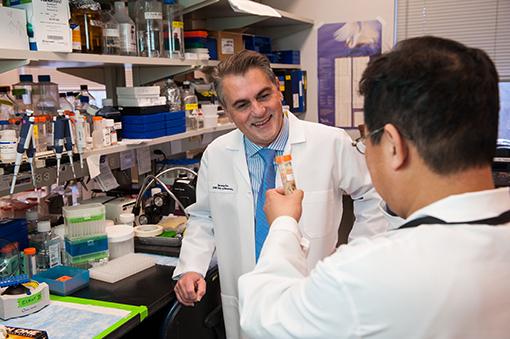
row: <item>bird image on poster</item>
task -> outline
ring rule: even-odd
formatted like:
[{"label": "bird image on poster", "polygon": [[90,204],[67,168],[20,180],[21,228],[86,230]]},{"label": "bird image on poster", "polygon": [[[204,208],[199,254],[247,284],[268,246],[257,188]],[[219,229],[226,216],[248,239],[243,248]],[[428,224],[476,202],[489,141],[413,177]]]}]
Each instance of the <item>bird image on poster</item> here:
[{"label": "bird image on poster", "polygon": [[358,82],[370,58],[381,53],[382,25],[377,19],[371,21],[357,21],[342,23],[323,24],[318,31],[318,71],[319,83],[318,94],[319,122],[329,125],[347,128],[354,128],[363,122],[363,102],[358,93]]}]

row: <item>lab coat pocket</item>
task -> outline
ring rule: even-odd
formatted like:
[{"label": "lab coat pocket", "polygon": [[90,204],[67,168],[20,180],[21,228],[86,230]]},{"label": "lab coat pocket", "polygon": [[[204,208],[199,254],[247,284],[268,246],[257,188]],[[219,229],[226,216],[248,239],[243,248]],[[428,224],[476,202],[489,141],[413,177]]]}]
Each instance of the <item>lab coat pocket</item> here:
[{"label": "lab coat pocket", "polygon": [[240,338],[240,318],[238,306],[238,298],[231,296],[223,294],[221,294],[223,315],[227,334],[227,338]]},{"label": "lab coat pocket", "polygon": [[334,215],[341,212],[341,202],[336,201],[334,190],[326,190],[322,191],[305,191],[303,202],[303,211],[300,223],[304,235],[310,238],[320,238],[329,235],[337,230],[339,225],[335,225],[334,219],[335,221]]}]

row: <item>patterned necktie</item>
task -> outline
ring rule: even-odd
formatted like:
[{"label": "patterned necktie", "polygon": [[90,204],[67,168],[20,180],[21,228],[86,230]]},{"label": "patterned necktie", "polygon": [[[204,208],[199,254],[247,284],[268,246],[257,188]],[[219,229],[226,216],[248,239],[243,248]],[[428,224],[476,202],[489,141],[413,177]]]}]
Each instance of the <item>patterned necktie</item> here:
[{"label": "patterned necktie", "polygon": [[276,151],[271,149],[263,148],[258,151],[264,162],[264,169],[261,184],[258,191],[256,211],[255,216],[255,237],[256,259],[257,262],[263,245],[269,231],[269,224],[263,209],[265,201],[265,194],[267,190],[275,187],[275,177],[276,175],[273,163]]}]

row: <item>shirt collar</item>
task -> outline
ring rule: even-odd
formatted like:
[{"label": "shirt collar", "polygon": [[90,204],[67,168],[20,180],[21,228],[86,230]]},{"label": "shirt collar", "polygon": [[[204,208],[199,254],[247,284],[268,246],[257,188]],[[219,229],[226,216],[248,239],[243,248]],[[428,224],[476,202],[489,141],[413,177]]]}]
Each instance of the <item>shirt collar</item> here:
[{"label": "shirt collar", "polygon": [[510,189],[506,187],[504,188],[494,189],[475,192],[471,192],[462,194],[452,195],[428,205],[421,209],[414,212],[406,221],[412,220],[426,216],[430,216],[438,218],[448,222],[458,222],[485,219],[486,218],[495,217],[509,210],[510,204]]},{"label": "shirt collar", "polygon": [[[288,118],[284,113],[283,121],[283,125],[281,131],[273,142],[265,148],[271,149],[277,151],[283,151],[288,140],[289,134],[289,125]],[[265,147],[257,145],[252,142],[245,136],[242,138],[244,139],[245,149],[247,157],[251,157],[257,154],[260,149]]]}]

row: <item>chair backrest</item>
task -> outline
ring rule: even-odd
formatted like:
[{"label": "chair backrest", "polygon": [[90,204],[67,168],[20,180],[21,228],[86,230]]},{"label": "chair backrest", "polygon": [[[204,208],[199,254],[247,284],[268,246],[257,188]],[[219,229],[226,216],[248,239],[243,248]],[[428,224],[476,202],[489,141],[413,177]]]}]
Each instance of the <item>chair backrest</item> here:
[{"label": "chair backrest", "polygon": [[188,307],[181,305],[176,299],[170,306],[160,330],[160,338],[165,339],[188,339],[192,338],[209,339],[226,339],[222,312],[221,311],[221,301],[219,277],[217,267],[210,270],[205,278],[207,288],[206,293],[200,302],[196,303],[194,307]]}]

